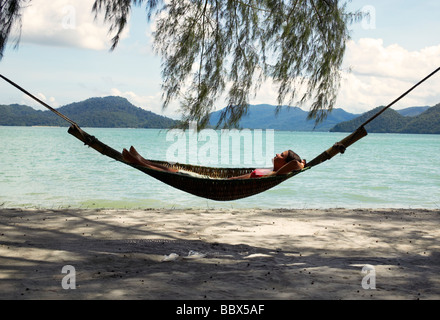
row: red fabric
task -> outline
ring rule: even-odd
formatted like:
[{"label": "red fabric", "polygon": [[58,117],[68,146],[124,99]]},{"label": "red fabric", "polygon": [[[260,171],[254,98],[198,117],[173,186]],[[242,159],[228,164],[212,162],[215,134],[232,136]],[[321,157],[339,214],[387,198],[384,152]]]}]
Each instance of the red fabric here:
[{"label": "red fabric", "polygon": [[256,170],[252,171],[250,177],[253,178],[257,178],[262,177],[271,173],[272,171],[272,169],[254,169]]}]

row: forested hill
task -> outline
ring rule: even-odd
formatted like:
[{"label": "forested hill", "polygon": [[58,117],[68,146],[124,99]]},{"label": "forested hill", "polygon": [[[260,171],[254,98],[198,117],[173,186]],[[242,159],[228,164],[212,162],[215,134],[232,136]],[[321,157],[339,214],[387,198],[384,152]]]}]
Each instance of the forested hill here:
[{"label": "forested hill", "polygon": [[[440,134],[440,104],[426,109],[426,111],[416,116],[404,116],[398,112],[392,109],[388,109],[382,114],[371,122],[365,127],[368,132],[373,133],[405,133],[428,134]],[[349,121],[342,122],[333,127],[330,131],[333,132],[351,132],[384,107],[379,107],[365,113],[362,115]]]},{"label": "forested hill", "polygon": [[[120,97],[111,96],[100,98],[92,98],[79,102],[73,103],[56,109],[83,127],[107,127],[111,128],[115,127],[144,128],[169,128],[175,125],[176,121],[170,118],[158,115],[150,111],[134,106],[127,99]],[[10,105],[0,105],[0,125],[17,126],[68,126],[68,123],[48,110],[44,111],[36,110],[30,107],[16,104]]]},{"label": "forested hill", "polygon": [[[277,106],[265,104],[260,104],[258,105],[250,105],[248,112],[239,122],[238,127],[242,128],[257,129],[269,129],[291,131],[328,131],[337,124],[343,121],[350,120],[358,116],[347,112],[342,109],[336,108],[331,112],[323,122],[316,125],[314,120],[307,120],[308,112],[297,107],[283,106],[277,115],[276,110]],[[214,126],[218,123],[221,114],[225,109],[217,111],[210,114],[210,125]],[[223,122],[220,126],[222,127]]]}]

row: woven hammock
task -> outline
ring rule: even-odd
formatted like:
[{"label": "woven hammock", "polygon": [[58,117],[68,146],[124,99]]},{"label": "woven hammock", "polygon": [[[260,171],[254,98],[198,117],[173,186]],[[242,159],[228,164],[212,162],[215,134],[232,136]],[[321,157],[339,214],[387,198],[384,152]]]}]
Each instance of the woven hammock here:
[{"label": "woven hammock", "polygon": [[[235,200],[251,196],[267,190],[273,187],[304,170],[292,172],[287,175],[278,175],[259,178],[239,179],[229,179],[227,178],[246,174],[252,172],[255,168],[216,168],[182,164],[169,165],[176,169],[181,169],[204,175],[211,178],[194,177],[182,174],[165,171],[156,170],[141,166],[132,165],[137,169],[155,178],[160,181],[178,189],[197,196],[218,201],[228,201]],[[148,160],[162,165],[168,164],[166,162]]]},{"label": "woven hammock", "polygon": [[134,164],[124,161],[122,154],[118,151],[110,147],[84,131],[76,125],[72,125],[69,129],[68,132],[89,146],[106,156],[135,168],[155,178],[160,181],[178,189],[197,196],[213,200],[222,201],[228,201],[235,200],[251,196],[262,192],[274,187],[282,182],[323,162],[331,158],[338,153],[343,153],[347,147],[368,134],[363,126],[330,148],[308,163],[304,169],[299,171],[293,171],[287,174],[281,175],[275,175],[258,178],[238,179],[229,179],[227,178],[244,175],[251,172],[256,168],[218,168],[176,163],[172,164],[167,162],[148,159],[153,163],[180,170],[184,170],[207,176],[207,178],[196,177],[173,172],[158,170],[139,165]]}]

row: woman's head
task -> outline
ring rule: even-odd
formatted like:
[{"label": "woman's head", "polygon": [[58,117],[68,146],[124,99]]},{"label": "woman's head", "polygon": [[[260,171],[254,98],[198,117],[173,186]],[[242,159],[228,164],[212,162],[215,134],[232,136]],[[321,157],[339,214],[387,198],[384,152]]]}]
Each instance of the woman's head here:
[{"label": "woman's head", "polygon": [[300,156],[291,150],[287,150],[287,155],[285,159],[287,164],[289,162],[291,162],[289,161],[295,160],[299,162],[300,162],[303,160],[299,157]]},{"label": "woman's head", "polygon": [[305,164],[305,160],[302,160],[299,155],[294,152],[292,150],[288,150],[276,155],[273,160],[275,172],[277,170],[289,162],[294,160],[299,162]]}]

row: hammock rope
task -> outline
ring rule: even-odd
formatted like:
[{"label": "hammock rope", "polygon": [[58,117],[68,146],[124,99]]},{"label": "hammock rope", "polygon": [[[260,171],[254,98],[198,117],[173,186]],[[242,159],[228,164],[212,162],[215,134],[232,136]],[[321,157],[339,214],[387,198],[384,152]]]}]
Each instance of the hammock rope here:
[{"label": "hammock rope", "polygon": [[70,119],[66,116],[50,106],[35,96],[30,93],[26,90],[4,76],[0,74],[0,77],[10,84],[18,89],[27,95],[32,98],[45,107],[63,119],[68,122],[72,125],[78,126],[74,121]]},{"label": "hammock rope", "polygon": [[116,150],[103,143],[80,128],[78,124],[36,97],[9,79],[0,74],[0,77],[72,125],[68,128],[68,133],[74,136],[85,144],[106,156],[137,169],[168,185],[197,196],[219,201],[227,201],[239,199],[251,196],[267,190],[294,176],[330,159],[339,153],[344,153],[347,148],[359,140],[367,135],[365,126],[424,82],[440,70],[440,66],[388,105],[368,119],[352,133],[307,163],[304,169],[299,171],[294,171],[284,175],[276,175],[259,178],[241,179],[227,179],[230,177],[239,176],[250,172],[256,168],[218,168],[176,163],[172,164],[163,161],[149,160],[154,163],[209,176],[209,178],[204,178],[194,177],[172,172],[157,170],[129,163],[124,160],[122,154]]},{"label": "hammock rope", "polygon": [[397,98],[387,106],[364,122],[361,126],[365,126],[376,118],[380,115],[387,109],[396,103],[412,91],[421,84],[427,80],[436,73],[440,70],[440,67],[439,67],[417,83],[412,87],[400,96]]}]

